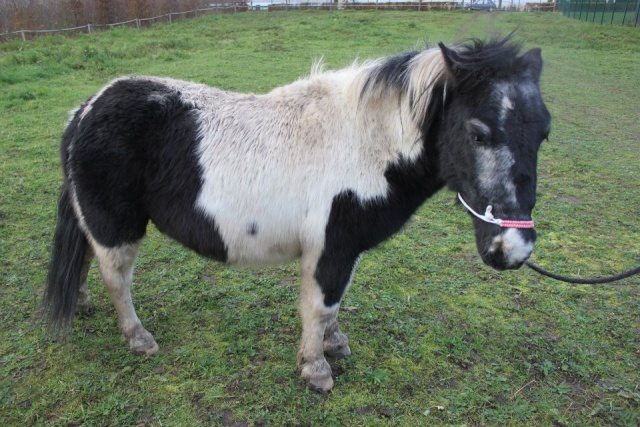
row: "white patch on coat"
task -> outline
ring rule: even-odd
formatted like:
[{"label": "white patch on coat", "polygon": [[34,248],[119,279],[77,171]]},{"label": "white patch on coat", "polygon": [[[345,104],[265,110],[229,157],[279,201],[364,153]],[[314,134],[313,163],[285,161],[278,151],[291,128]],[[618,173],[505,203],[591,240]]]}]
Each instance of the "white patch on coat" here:
[{"label": "white patch on coat", "polygon": [[502,126],[503,126],[510,111],[512,111],[514,107],[514,105],[509,96],[505,94],[502,99],[501,104],[501,109],[500,113],[499,118],[501,125]]},{"label": "white patch on coat", "polygon": [[78,220],[79,226],[86,236],[90,237],[91,235],[85,220],[85,218],[78,200],[74,185],[72,183],[69,188],[69,191],[73,208],[75,215]]},{"label": "white patch on coat", "polygon": [[500,248],[501,248],[507,262],[508,266],[514,266],[522,264],[531,254],[533,250],[534,244],[532,241],[525,241],[522,236],[519,230],[515,228],[509,228],[494,238],[489,251],[494,252]]},{"label": "white patch on coat", "polygon": [[511,97],[514,91],[513,85],[509,83],[504,82],[496,84],[492,97],[495,101],[499,108],[498,121],[500,129],[502,129],[505,123],[509,113],[514,109],[514,105],[513,101]]},{"label": "white patch on coat", "polygon": [[502,99],[501,106],[502,104],[503,111],[512,110],[513,110],[514,106],[513,102],[511,100],[508,95],[504,95]]},{"label": "white patch on coat", "polygon": [[85,117],[92,109],[95,102],[110,88],[119,81],[126,80],[130,79],[130,77],[122,77],[113,80],[108,84],[101,89],[96,95],[91,98],[82,111],[80,115],[80,119],[78,125],[79,126],[81,122]]},{"label": "white patch on coat", "polygon": [[82,105],[80,105],[68,112],[68,117],[67,121],[65,125],[65,130],[69,126],[75,117],[77,112],[82,108]]},{"label": "white patch on coat", "polygon": [[85,235],[90,239],[92,238],[90,231],[86,223],[85,217],[82,211],[78,197],[74,180],[74,171],[72,168],[72,161],[74,145],[70,144],[67,149],[68,154],[66,168],[66,173],[68,177],[69,184],[68,189],[69,195],[74,213],[78,221],[79,227]]},{"label": "white patch on coat", "polygon": [[478,172],[478,179],[481,190],[485,194],[490,194],[500,187],[506,193],[507,197],[501,202],[513,207],[517,206],[516,192],[516,188],[512,180],[511,169],[515,162],[512,152],[505,146],[496,147],[480,146],[475,148],[477,153],[476,161]]},{"label": "white patch on coat", "polygon": [[[409,106],[409,96],[399,97],[400,105],[378,95],[375,90],[363,98],[361,93],[371,69],[381,62],[374,61],[336,71],[319,73],[320,64],[313,65],[315,74],[263,95],[231,93],[196,83],[150,77],[139,78],[156,81],[180,91],[182,100],[198,106],[201,142],[199,147],[200,165],[203,171],[203,185],[195,207],[214,220],[227,248],[228,262],[233,263],[279,262],[297,257],[307,248],[323,249],[326,225],[335,196],[346,191],[352,191],[362,203],[387,197],[388,183],[383,173],[394,162],[415,160],[422,152],[420,125],[430,99],[430,87],[444,75],[443,61],[439,49],[419,53],[412,61],[410,69],[414,104],[414,111]],[[255,224],[255,233],[248,233],[248,224]]]}]

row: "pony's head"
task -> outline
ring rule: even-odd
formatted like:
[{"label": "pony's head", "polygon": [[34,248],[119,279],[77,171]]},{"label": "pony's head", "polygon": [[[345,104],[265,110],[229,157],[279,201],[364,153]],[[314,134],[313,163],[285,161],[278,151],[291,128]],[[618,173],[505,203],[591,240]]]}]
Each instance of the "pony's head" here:
[{"label": "pony's head", "polygon": [[[439,44],[446,68],[438,143],[440,165],[439,169],[443,179],[451,190],[460,193],[471,209],[482,214],[490,204],[494,218],[517,221],[531,220],[536,198],[536,180],[537,154],[541,143],[550,133],[550,115],[542,99],[538,84],[542,66],[541,50],[533,49],[521,55],[519,47],[507,39],[485,43],[477,41],[451,49]],[[472,216],[478,250],[484,262],[495,269],[515,269],[521,267],[531,253],[536,236],[533,228],[502,227]]]}]

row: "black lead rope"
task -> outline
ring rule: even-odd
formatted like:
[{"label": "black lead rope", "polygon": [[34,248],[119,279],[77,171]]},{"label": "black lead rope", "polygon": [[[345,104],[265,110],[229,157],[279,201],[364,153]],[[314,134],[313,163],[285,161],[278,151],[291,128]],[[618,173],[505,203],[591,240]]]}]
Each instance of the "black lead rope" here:
[{"label": "black lead rope", "polygon": [[587,284],[591,285],[596,284],[601,284],[614,282],[640,273],[640,266],[622,273],[613,276],[598,278],[575,278],[554,274],[544,269],[529,261],[526,261],[525,264],[535,271],[545,276],[558,280],[574,284]]},{"label": "black lead rope", "polygon": [[[613,276],[598,278],[575,278],[554,274],[544,269],[529,261],[525,261],[526,265],[535,271],[545,276],[561,281],[574,284],[602,284],[614,282],[634,275],[640,273],[640,266],[633,269]],[[476,217],[485,222],[497,225],[504,228],[534,228],[534,224],[533,220],[511,220],[495,218],[492,213],[492,205],[487,206],[484,216],[478,213],[467,204],[460,193],[457,194],[458,199],[467,210]]]}]

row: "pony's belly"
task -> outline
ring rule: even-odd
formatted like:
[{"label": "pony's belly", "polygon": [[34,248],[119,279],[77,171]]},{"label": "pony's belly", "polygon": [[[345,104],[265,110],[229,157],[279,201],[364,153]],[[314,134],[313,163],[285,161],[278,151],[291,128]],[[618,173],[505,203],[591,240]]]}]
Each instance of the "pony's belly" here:
[{"label": "pony's belly", "polygon": [[251,236],[239,238],[234,242],[228,245],[228,255],[227,262],[233,264],[273,264],[287,262],[297,258],[301,255],[301,246],[299,241],[287,240],[263,239]]}]

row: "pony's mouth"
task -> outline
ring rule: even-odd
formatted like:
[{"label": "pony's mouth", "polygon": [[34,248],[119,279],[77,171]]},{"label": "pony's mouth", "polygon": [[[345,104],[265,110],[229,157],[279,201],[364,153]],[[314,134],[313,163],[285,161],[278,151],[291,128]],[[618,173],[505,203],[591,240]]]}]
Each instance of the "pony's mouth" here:
[{"label": "pony's mouth", "polygon": [[486,239],[482,245],[480,241],[478,243],[480,255],[484,262],[491,267],[498,270],[518,269],[522,267],[531,254],[533,250],[535,239],[535,231],[531,230],[521,230],[513,228],[508,228],[492,238]]}]

